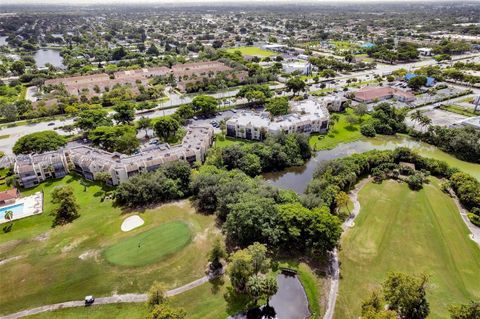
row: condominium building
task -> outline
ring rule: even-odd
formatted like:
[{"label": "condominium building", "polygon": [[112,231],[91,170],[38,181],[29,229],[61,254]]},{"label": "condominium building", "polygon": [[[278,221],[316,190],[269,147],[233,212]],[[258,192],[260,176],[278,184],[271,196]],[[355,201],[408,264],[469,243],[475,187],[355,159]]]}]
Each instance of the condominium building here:
[{"label": "condominium building", "polygon": [[263,140],[269,134],[277,134],[281,132],[287,133],[305,133],[309,134],[315,132],[327,132],[329,123],[329,113],[325,106],[318,101],[312,100],[306,100],[292,104],[291,109],[292,113],[283,116],[271,117],[268,112],[257,113],[251,112],[242,112],[233,117],[226,122],[227,131],[227,135],[232,137],[241,138],[252,140]]},{"label": "condominium building", "polygon": [[117,185],[138,173],[154,171],[167,162],[183,160],[192,164],[198,161],[203,163],[207,151],[213,142],[213,127],[209,126],[189,126],[186,135],[183,139],[181,144],[172,146],[165,144],[151,146],[134,155],[128,155],[117,153],[112,153],[88,146],[82,145],[42,154],[20,155],[15,159],[14,168],[19,184],[25,188],[33,187],[48,178],[57,178],[65,176],[72,170],[91,180],[95,180],[99,173],[108,173],[111,178],[107,183],[111,185]]}]

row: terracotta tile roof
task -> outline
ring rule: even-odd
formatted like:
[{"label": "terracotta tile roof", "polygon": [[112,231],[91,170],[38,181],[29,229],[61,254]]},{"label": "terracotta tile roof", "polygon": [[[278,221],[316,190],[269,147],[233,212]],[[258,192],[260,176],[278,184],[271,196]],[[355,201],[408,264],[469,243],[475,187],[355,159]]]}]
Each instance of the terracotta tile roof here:
[{"label": "terracotta tile roof", "polygon": [[0,202],[3,202],[8,200],[15,199],[18,197],[18,193],[16,188],[14,188],[12,189],[0,192]]}]

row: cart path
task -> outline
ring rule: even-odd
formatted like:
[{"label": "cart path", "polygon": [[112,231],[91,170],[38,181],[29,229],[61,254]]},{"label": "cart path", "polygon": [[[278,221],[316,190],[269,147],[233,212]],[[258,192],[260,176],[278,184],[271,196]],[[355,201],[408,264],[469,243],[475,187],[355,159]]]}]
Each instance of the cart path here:
[{"label": "cart path", "polygon": [[[8,315],[0,317],[0,319],[15,319],[40,313],[64,308],[83,307],[85,306],[85,300],[80,300],[78,301],[71,301],[47,305],[22,311]],[[129,294],[123,294],[106,297],[100,297],[95,299],[94,305],[121,303],[139,303],[147,301],[147,294],[137,294],[131,293]],[[177,295],[202,285],[207,282],[217,277],[205,276],[204,277],[177,288],[167,291],[166,294],[169,297]]]},{"label": "cart path", "polygon": [[[336,247],[330,257],[331,261],[330,270],[329,269],[330,277],[330,287],[328,296],[327,307],[324,317],[324,319],[333,319],[337,297],[338,295],[340,272],[338,254]],[[358,195],[360,191],[366,184],[372,180],[371,178],[365,178],[359,182],[356,186],[349,194],[354,206],[349,217],[346,219],[342,225],[343,233],[344,233],[350,228],[354,226],[354,222],[359,213],[361,208],[360,203],[358,199]]]}]

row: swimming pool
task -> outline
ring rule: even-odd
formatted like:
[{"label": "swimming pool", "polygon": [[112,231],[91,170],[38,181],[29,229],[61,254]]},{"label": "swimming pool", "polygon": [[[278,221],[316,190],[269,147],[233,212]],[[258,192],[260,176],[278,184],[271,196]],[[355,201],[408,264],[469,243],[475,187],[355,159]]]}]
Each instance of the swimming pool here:
[{"label": "swimming pool", "polygon": [[0,219],[4,219],[5,213],[7,211],[12,211],[14,219],[19,217],[19,215],[23,215],[24,209],[24,203],[19,203],[21,204],[16,204],[3,207],[0,208]]}]

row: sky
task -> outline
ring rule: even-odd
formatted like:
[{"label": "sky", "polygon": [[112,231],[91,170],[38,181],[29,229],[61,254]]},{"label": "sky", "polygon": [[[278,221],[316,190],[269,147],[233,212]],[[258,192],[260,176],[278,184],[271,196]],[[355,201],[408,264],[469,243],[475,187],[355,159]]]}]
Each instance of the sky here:
[{"label": "sky", "polygon": [[[67,4],[71,5],[80,4],[80,5],[85,4],[136,4],[134,3],[143,4],[147,3],[156,4],[167,3],[171,4],[176,3],[180,4],[185,3],[213,3],[217,4],[228,3],[249,2],[254,3],[270,3],[272,4],[282,2],[282,3],[289,2],[299,3],[299,1],[285,0],[277,1],[279,0],[103,0],[100,2],[97,0],[0,0],[0,4],[21,4]],[[300,2],[319,3],[345,3],[352,2],[356,3],[367,2],[405,2],[405,0],[352,0],[308,0],[304,1],[300,0]],[[409,2],[426,2],[423,0],[406,0]],[[461,2],[464,0],[450,0],[450,2]],[[429,0],[434,1],[436,0]]]}]

